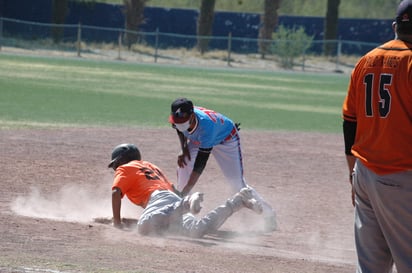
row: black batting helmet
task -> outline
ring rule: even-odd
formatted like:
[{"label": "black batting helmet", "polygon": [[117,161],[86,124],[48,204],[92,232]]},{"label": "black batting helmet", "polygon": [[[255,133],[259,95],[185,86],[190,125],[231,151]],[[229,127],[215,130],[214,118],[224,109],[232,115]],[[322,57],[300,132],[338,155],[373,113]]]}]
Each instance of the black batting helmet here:
[{"label": "black batting helmet", "polygon": [[108,168],[113,168],[115,171],[118,166],[119,166],[127,163],[133,160],[141,160],[141,155],[139,149],[133,144],[120,144],[113,149],[111,157],[111,161],[108,166]]}]

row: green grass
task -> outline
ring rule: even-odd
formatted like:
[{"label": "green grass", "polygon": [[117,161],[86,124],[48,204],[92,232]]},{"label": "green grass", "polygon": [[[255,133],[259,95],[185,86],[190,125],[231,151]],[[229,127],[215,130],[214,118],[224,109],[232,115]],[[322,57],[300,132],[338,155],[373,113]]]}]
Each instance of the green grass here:
[{"label": "green grass", "polygon": [[341,106],[347,87],[348,75],[251,71],[230,69],[210,69],[149,64],[135,64],[120,62],[90,61],[79,59],[72,59],[0,55],[0,123],[0,127],[43,126],[135,126],[164,127],[169,126],[167,120],[170,109],[170,104],[175,98],[183,96],[191,98],[195,104],[216,110],[227,115],[237,122],[241,122],[244,129],[285,130],[304,131],[341,132]]}]

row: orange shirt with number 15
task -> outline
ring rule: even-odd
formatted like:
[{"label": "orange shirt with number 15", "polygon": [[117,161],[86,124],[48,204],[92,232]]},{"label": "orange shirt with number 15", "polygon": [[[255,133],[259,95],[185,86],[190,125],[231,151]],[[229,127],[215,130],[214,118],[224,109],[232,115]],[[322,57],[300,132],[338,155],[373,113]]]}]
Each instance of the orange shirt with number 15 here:
[{"label": "orange shirt with number 15", "polygon": [[365,166],[380,175],[408,170],[412,170],[412,44],[399,40],[392,40],[373,50],[360,59],[353,71],[347,94],[343,104],[343,118],[348,121],[357,122],[357,127],[355,141],[352,147],[352,153],[363,162]]}]

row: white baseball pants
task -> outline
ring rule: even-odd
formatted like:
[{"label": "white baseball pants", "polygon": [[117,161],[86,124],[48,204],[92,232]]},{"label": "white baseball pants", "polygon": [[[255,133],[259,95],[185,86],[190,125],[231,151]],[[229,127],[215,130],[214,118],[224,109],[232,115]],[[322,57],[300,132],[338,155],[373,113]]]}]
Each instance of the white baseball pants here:
[{"label": "white baseball pants", "polygon": [[[223,173],[229,185],[232,194],[234,194],[246,186],[252,189],[253,194],[255,198],[263,204],[263,216],[266,218],[276,218],[275,213],[272,207],[251,187],[247,185],[243,173],[243,165],[240,141],[239,137],[234,137],[233,139],[224,142],[218,145],[214,146],[211,153],[215,159]],[[177,172],[177,188],[180,192],[187,183],[188,180],[193,169],[194,164],[198,151],[199,146],[190,141],[189,140],[188,147],[191,159],[190,162],[186,157],[186,165],[182,168],[178,167]]]}]

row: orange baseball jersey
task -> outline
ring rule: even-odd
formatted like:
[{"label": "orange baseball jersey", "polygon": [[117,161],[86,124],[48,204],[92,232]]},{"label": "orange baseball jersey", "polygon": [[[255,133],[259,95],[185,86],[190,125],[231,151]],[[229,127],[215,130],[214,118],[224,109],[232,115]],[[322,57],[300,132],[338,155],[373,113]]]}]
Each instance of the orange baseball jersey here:
[{"label": "orange baseball jersey", "polygon": [[122,199],[125,194],[129,199],[133,203],[144,208],[146,207],[152,193],[156,190],[168,190],[173,191],[173,186],[163,174],[159,168],[150,162],[134,160],[117,168],[115,174],[112,189],[116,187],[120,189],[122,193]]},{"label": "orange baseball jersey", "polygon": [[399,40],[392,40],[373,50],[360,59],[353,71],[349,85],[348,92],[343,104],[343,118],[348,121],[357,122],[355,141],[351,152],[365,164],[370,169],[378,174],[382,175],[407,170],[412,170],[412,44]]}]

